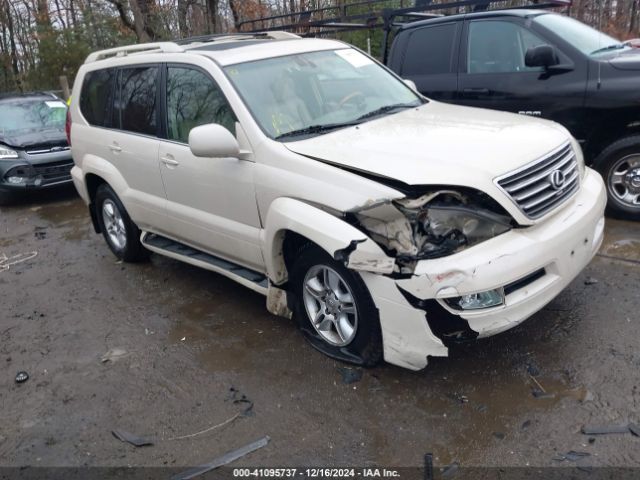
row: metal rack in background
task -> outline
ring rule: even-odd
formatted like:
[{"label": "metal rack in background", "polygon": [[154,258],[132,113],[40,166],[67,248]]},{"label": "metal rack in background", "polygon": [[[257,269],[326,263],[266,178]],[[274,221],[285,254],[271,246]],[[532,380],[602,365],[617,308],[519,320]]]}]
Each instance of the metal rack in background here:
[{"label": "metal rack in background", "polygon": [[[266,32],[278,30],[289,31],[302,36],[321,37],[343,32],[381,28],[384,30],[382,60],[386,61],[389,37],[393,29],[408,23],[445,15],[436,11],[448,11],[452,13],[475,12],[500,9],[527,8],[540,9],[570,7],[573,0],[523,0],[518,7],[510,7],[505,0],[456,0],[443,3],[435,3],[431,0],[415,0],[413,6],[406,7],[396,8],[388,8],[389,0],[363,0],[350,3],[339,3],[338,5],[257,18],[239,22],[236,26],[238,32]],[[363,7],[369,11],[362,13]]]}]

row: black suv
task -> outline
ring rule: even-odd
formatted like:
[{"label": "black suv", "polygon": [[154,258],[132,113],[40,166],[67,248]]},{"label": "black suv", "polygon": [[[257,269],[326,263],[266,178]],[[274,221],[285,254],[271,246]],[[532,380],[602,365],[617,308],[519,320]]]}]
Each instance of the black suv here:
[{"label": "black suv", "polygon": [[610,211],[628,218],[640,219],[640,51],[566,16],[546,11],[515,9],[446,16],[406,24],[398,30],[389,53],[388,66],[402,77],[413,80],[422,94],[435,99],[464,105],[503,110],[550,119],[564,125],[582,144],[586,160],[603,175],[608,189]]},{"label": "black suv", "polygon": [[0,97],[0,204],[12,202],[18,195],[34,189],[39,189],[72,183],[70,172],[73,162],[65,131],[67,108],[65,102],[53,94],[45,93],[30,93],[28,94],[6,94]]}]

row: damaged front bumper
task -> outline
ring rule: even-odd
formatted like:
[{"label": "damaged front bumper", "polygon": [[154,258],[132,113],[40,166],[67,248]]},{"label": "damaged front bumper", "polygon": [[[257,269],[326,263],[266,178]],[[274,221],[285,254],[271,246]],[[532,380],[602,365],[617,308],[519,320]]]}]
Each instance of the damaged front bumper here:
[{"label": "damaged front bumper", "polygon": [[[558,295],[580,272],[591,260],[599,248],[603,238],[606,195],[602,180],[597,173],[587,169],[580,192],[552,217],[540,224],[531,227],[514,229],[481,244],[446,257],[417,262],[412,276],[400,279],[368,272],[361,273],[379,311],[386,362],[418,371],[426,366],[429,356],[446,356],[451,342],[493,335],[514,327],[541,309]],[[500,306],[476,310],[456,310],[448,300],[495,289],[504,290],[504,303]]]}]

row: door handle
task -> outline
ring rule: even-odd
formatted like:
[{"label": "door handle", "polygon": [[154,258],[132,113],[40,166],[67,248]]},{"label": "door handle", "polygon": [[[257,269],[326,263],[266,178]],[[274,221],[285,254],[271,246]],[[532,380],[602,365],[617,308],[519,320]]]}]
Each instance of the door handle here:
[{"label": "door handle", "polygon": [[112,143],[114,144],[109,145],[109,148],[112,152],[117,153],[121,152],[122,150],[122,148],[116,143]]},{"label": "door handle", "polygon": [[169,167],[175,167],[179,165],[180,163],[174,159],[168,156],[166,157],[161,157],[161,161],[166,165]]},{"label": "door handle", "polygon": [[463,93],[469,94],[482,95],[487,95],[491,93],[491,91],[487,88],[465,88],[464,90],[463,88]]}]

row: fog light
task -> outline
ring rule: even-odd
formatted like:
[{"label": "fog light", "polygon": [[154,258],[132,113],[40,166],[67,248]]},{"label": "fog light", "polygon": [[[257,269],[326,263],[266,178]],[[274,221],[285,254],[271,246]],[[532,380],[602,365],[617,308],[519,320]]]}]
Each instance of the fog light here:
[{"label": "fog light", "polygon": [[8,183],[13,184],[20,184],[25,183],[27,179],[26,177],[15,176],[11,176],[6,179]]},{"label": "fog light", "polygon": [[459,297],[447,299],[446,302],[453,308],[464,310],[475,310],[494,307],[504,304],[504,290],[501,288],[493,290],[466,295]]}]

